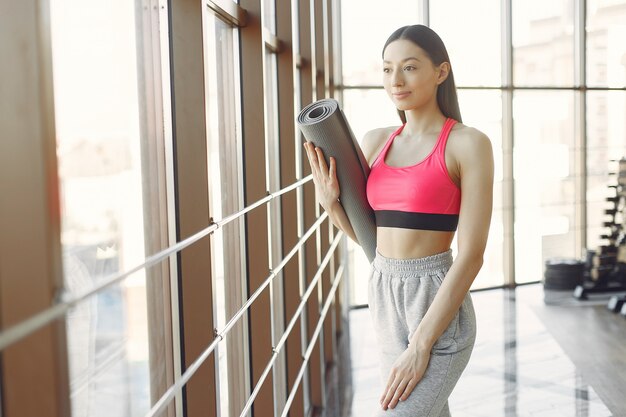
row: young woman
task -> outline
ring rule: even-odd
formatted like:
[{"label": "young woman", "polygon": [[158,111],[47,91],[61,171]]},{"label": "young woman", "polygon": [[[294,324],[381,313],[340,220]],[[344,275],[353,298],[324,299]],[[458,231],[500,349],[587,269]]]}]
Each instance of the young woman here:
[{"label": "young woman", "polygon": [[[402,123],[400,127],[378,128],[367,133],[360,144],[371,169],[367,184],[367,198],[376,215],[377,247],[369,278],[368,302],[378,340],[382,382],[386,384],[380,400],[381,408],[376,415],[395,416],[449,416],[448,398],[468,362],[475,342],[476,321],[469,289],[482,265],[492,210],[493,156],[490,140],[482,132],[462,124],[450,60],[443,42],[435,32],[422,24],[399,28],[389,38],[383,48],[383,82],[385,90],[398,110]],[[335,159],[331,158],[328,167],[320,149],[307,142],[305,146],[320,203],[328,213],[333,223],[358,244],[354,231],[340,202]],[[450,245],[458,228],[458,253],[453,262]]]}]

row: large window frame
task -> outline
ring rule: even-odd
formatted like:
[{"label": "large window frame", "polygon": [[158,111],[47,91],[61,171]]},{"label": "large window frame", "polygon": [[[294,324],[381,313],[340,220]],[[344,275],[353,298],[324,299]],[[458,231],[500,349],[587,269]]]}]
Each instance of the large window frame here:
[{"label": "large window frame", "polygon": [[[144,64],[140,91],[141,108],[142,173],[158,183],[158,193],[146,196],[143,207],[150,212],[145,227],[158,237],[147,250],[154,254],[132,269],[106,277],[107,286],[117,284],[137,270],[147,269],[150,346],[160,345],[149,363],[159,376],[151,381],[151,415],[190,416],[213,414],[220,405],[218,344],[229,344],[250,358],[244,373],[229,383],[229,415],[238,416],[244,406],[260,414],[310,416],[324,409],[335,416],[349,401],[350,379],[335,373],[349,370],[348,308],[345,302],[345,235],[338,233],[318,207],[299,132],[295,125],[295,114],[311,100],[335,94],[333,54],[337,6],[335,2],[277,2],[275,27],[262,28],[262,0],[211,0],[199,3],[150,0],[137,15],[137,27],[143,43],[136,58]],[[70,406],[63,316],[68,309],[106,287],[99,285],[74,298],[64,297],[58,231],[58,187],[53,174],[56,169],[49,39],[48,12],[33,1],[25,1],[18,13],[2,13],[2,44],[17,49],[16,33],[28,39],[41,56],[33,53],[26,72],[19,60],[1,70],[5,79],[16,79],[8,108],[21,99],[39,112],[27,122],[9,111],[1,120],[18,133],[2,144],[3,154],[14,158],[3,166],[3,179],[21,178],[35,153],[45,162],[28,179],[28,193],[16,194],[16,205],[2,205],[3,221],[0,297],[2,304],[1,358],[12,363],[2,368],[3,408],[9,415],[68,415]],[[243,68],[238,72],[235,131],[243,146],[235,152],[242,162],[243,204],[223,219],[211,218],[210,165],[207,149],[207,128],[205,82],[204,19],[211,12],[237,31],[236,52]],[[241,265],[243,286],[231,288],[228,302],[238,307],[237,316],[244,327],[216,327],[213,265],[216,261]],[[231,251],[221,259],[215,259],[210,234],[235,218],[246,227],[241,234],[241,252]],[[8,246],[21,237],[3,233],[21,228],[22,235],[41,244],[36,247]],[[275,83],[267,110],[263,107],[264,78]],[[47,261],[33,264],[37,271],[19,264],[25,254]],[[37,206],[39,223],[20,215],[27,206]],[[34,296],[35,309],[22,314],[20,304]],[[13,197],[13,183],[2,181],[4,195]],[[37,363],[37,372],[23,372],[27,363]],[[28,401],[33,392],[45,392],[38,402]],[[44,345],[45,355],[32,354]],[[272,308],[272,292],[279,293]],[[13,260],[3,256],[20,252]],[[10,286],[19,277],[21,286]],[[281,359],[274,359],[282,348]]]},{"label": "large window frame", "polygon": [[[574,237],[575,252],[581,255],[587,244],[587,204],[586,200],[587,190],[587,91],[622,91],[626,93],[626,87],[600,87],[587,85],[587,71],[586,54],[587,49],[586,26],[587,0],[574,0],[574,28],[573,39],[574,61],[574,81],[572,86],[519,86],[514,84],[512,16],[512,0],[500,0],[501,16],[500,23],[502,40],[501,47],[501,85],[497,87],[471,86],[461,85],[456,87],[460,90],[497,90],[501,92],[502,100],[502,160],[503,164],[502,191],[503,249],[502,247],[504,283],[483,289],[513,287],[518,284],[515,273],[515,182],[513,172],[514,165],[513,96],[517,91],[571,91],[574,95],[574,162],[576,172],[575,185],[575,214]],[[430,17],[430,0],[419,0],[416,7],[420,14],[420,23],[429,25]],[[379,85],[347,85],[340,83],[341,90],[345,91],[359,89],[370,90],[383,89]],[[526,283],[535,283],[541,281],[541,276],[537,276],[535,280]]]}]

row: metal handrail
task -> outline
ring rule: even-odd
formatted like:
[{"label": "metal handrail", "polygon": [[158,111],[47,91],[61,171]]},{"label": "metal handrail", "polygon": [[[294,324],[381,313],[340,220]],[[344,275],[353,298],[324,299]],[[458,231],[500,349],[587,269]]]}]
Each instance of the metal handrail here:
[{"label": "metal handrail", "polygon": [[[214,350],[218,343],[223,340],[226,334],[233,326],[236,322],[247,310],[253,299],[257,297],[261,290],[266,287],[299,248],[326,217],[328,213],[324,213],[309,229],[305,235],[301,238],[290,252],[259,288],[250,298],[238,311],[225,326],[221,332],[216,332],[214,341],[198,356],[181,376],[158,400],[144,417],[153,417],[159,414],[167,407],[170,402],[201,366]],[[334,250],[338,244],[343,233],[339,232],[333,241],[323,261],[320,265],[305,294],[298,309],[295,314],[299,314],[319,279]],[[256,386],[260,388],[260,383],[265,379],[268,369],[267,367]],[[272,365],[280,349],[274,351],[274,355],[270,362]],[[256,387],[252,399],[256,397]],[[290,325],[287,331],[291,331],[292,325]]]},{"label": "metal handrail", "polygon": [[267,196],[247,207],[226,217],[219,221],[211,223],[208,227],[181,241],[145,259],[143,263],[123,272],[114,273],[104,278],[101,282],[86,290],[76,295],[68,295],[65,291],[59,298],[60,302],[0,332],[0,351],[36,331],[56,319],[60,318],[72,307],[87,298],[121,281],[136,272],[154,265],[212,233],[219,228],[279,196],[296,188],[312,179],[312,174],[274,193],[267,192]]},{"label": "metal handrail", "polygon": [[270,283],[272,279],[276,277],[278,272],[280,272],[283,268],[311,235],[326,218],[328,215],[325,211],[295,245],[291,250],[275,268],[270,271],[270,275],[266,279],[253,294],[237,313],[229,321],[225,326],[221,333],[217,333],[215,334],[224,336],[234,325],[239,318],[244,312],[260,294],[264,288],[266,288]]},{"label": "metal handrail", "polygon": [[[319,267],[314,277],[310,283],[306,292],[303,296],[299,306],[293,316],[289,327],[285,331],[281,340],[286,340],[293,327],[293,325],[300,316],[299,315],[317,284],[322,276],[322,272],[330,260],[333,253],[341,238],[341,233],[339,233],[333,241],[327,253]],[[256,384],[254,389],[240,414],[240,417],[244,417],[251,407],[262,386],[262,385],[273,366],[281,350],[282,344],[279,346],[273,347],[273,353],[271,358]],[[325,318],[325,314],[320,317],[320,323]],[[342,272],[343,265],[339,266]],[[328,299],[331,299],[330,294]]]}]

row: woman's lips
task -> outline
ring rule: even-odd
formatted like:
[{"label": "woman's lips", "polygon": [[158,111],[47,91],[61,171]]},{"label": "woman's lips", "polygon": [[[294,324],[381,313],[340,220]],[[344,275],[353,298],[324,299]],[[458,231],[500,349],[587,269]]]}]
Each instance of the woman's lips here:
[{"label": "woman's lips", "polygon": [[399,93],[393,93],[394,98],[398,99],[402,99],[406,97],[411,93],[409,92],[403,92]]}]

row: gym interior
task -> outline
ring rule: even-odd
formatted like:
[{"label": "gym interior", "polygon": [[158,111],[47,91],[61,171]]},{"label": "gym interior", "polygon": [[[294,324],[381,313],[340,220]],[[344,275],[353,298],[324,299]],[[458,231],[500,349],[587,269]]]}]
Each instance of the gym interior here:
[{"label": "gym interior", "polygon": [[381,50],[388,35],[400,26],[421,23],[435,29],[446,45],[455,77],[463,122],[484,132],[491,139],[495,161],[494,206],[483,266],[471,288],[479,328],[472,358],[448,401],[452,415],[461,417],[538,416],[626,417],[626,216],[626,0],[392,0],[384,2],[349,0],[23,0],[0,3],[0,132],[0,417],[99,417],[167,416],[358,417],[371,415],[380,397],[374,334],[368,310],[366,282],[370,265],[362,249],[335,227],[318,202],[296,117],[307,104],[323,99],[336,99],[358,142],[368,130],[401,123],[381,84]]}]

